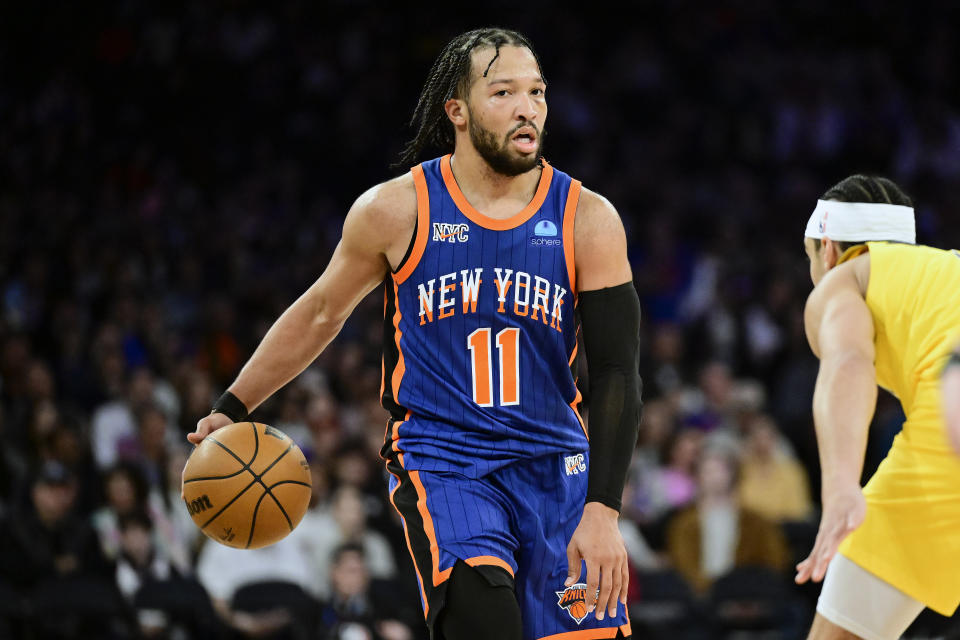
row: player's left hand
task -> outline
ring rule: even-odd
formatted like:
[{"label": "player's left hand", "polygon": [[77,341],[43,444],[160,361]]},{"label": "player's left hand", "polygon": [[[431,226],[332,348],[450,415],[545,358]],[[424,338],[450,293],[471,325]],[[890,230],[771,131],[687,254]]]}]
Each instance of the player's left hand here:
[{"label": "player's left hand", "polygon": [[590,502],[585,505],[583,515],[567,546],[568,574],[565,584],[568,588],[580,579],[581,561],[585,561],[587,570],[586,581],[587,613],[596,610],[596,620],[603,620],[606,611],[612,618],[617,615],[618,600],[626,606],[629,577],[627,555],[624,543],[617,524],[618,512],[598,502]]},{"label": "player's left hand", "polygon": [[813,549],[808,557],[796,566],[797,571],[795,582],[800,585],[810,579],[819,583],[825,575],[827,567],[844,539],[864,522],[866,511],[866,503],[860,485],[853,485],[839,489],[824,492],[824,505],[820,525]]}]

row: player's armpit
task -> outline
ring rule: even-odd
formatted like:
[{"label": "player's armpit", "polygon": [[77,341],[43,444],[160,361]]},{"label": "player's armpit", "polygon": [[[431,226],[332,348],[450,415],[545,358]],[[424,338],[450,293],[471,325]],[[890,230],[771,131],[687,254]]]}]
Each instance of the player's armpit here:
[{"label": "player's armpit", "polygon": [[579,200],[574,227],[574,257],[576,272],[576,291],[601,289],[615,286],[632,280],[632,272],[627,256],[627,246],[624,228],[619,215],[611,203],[605,198],[583,187]]}]

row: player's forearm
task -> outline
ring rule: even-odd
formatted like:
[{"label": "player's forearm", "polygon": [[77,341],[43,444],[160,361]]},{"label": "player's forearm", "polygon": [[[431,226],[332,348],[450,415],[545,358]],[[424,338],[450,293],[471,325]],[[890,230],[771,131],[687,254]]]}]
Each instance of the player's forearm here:
[{"label": "player's forearm", "polygon": [[251,412],[272,394],[302,372],[336,336],[342,327],[346,317],[336,313],[318,296],[311,296],[309,292],[302,296],[281,315],[269,330],[230,388],[231,392],[246,406],[247,411]]},{"label": "player's forearm", "polygon": [[641,384],[638,369],[640,310],[638,297],[631,281],[620,286],[581,293],[580,308],[590,379],[590,468],[588,478],[587,502],[598,502],[619,512],[627,471],[636,442],[641,410]]},{"label": "player's forearm", "polygon": [[877,389],[874,363],[862,354],[855,352],[848,352],[824,357],[821,362],[814,395],[813,410],[820,456],[823,488],[825,492],[836,486],[854,484],[859,485],[862,470],[869,427],[875,408],[877,397]]}]

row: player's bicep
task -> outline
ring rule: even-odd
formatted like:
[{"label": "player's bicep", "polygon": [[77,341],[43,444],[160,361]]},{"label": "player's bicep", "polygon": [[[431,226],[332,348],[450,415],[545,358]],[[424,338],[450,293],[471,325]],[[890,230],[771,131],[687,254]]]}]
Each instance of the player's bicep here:
[{"label": "player's bicep", "polygon": [[578,208],[574,231],[574,256],[577,280],[576,287],[578,291],[588,291],[616,286],[632,280],[632,273],[627,254],[627,244],[623,224],[616,210],[608,200],[583,188]]}]

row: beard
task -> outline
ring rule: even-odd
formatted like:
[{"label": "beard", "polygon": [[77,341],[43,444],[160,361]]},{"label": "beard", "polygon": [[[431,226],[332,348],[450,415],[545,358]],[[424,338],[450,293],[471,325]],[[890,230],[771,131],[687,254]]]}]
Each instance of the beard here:
[{"label": "beard", "polygon": [[[471,117],[469,123],[469,132],[472,144],[481,156],[495,172],[509,177],[513,177],[527,172],[541,163],[543,143],[545,136],[545,132],[538,129],[531,123],[521,124],[511,130],[504,138],[502,144],[498,141],[495,133],[484,128]],[[529,126],[537,131],[537,149],[535,153],[526,157],[513,154],[509,148],[510,141],[515,132],[524,126]]]}]

